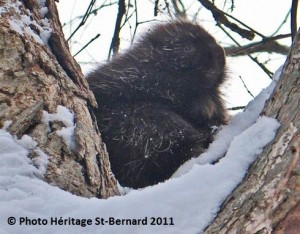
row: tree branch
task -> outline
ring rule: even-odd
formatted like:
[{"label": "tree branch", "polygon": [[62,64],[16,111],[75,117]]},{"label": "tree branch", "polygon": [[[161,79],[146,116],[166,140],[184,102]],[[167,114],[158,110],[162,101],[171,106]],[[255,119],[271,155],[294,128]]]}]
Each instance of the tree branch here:
[{"label": "tree branch", "polygon": [[154,7],[154,16],[156,17],[158,14],[158,8],[159,0],[155,0]]},{"label": "tree branch", "polygon": [[79,53],[83,51],[86,47],[100,36],[100,34],[98,34],[93,38],[85,45],[76,53],[72,56],[74,57],[77,56]]},{"label": "tree branch", "polygon": [[252,98],[254,98],[254,96],[248,88],[246,84],[240,75],[239,77],[242,82],[244,86],[244,87]]},{"label": "tree branch", "polygon": [[271,53],[272,52],[284,55],[287,55],[289,51],[289,47],[282,45],[275,41],[276,40],[286,38],[292,36],[289,34],[282,34],[284,35],[279,35],[274,37],[263,39],[263,40],[259,42],[253,43],[243,46],[233,46],[225,48],[224,48],[228,56],[238,56],[250,54],[260,52],[267,52]]},{"label": "tree branch", "polygon": [[114,33],[110,47],[108,58],[110,58],[111,54],[111,52],[112,50],[114,54],[118,52],[119,51],[120,41],[120,36],[119,38],[120,32],[122,19],[125,14],[126,10],[125,0],[119,0],[118,6],[119,5],[117,18],[116,21]]},{"label": "tree branch", "polygon": [[74,30],[67,40],[68,41],[72,38],[77,31],[84,25],[90,15],[90,11],[91,12],[94,5],[96,1],[97,0],[91,0],[90,5],[89,5],[87,10],[86,11],[86,12],[83,17],[82,20],[75,30]]},{"label": "tree branch", "polygon": [[242,37],[251,40],[253,39],[255,35],[253,31],[251,31],[244,29],[240,28],[237,24],[231,22],[226,18],[225,13],[217,8],[214,4],[207,0],[198,0],[204,7],[211,11],[212,14],[217,23],[222,24],[229,28],[233,31],[237,33]]},{"label": "tree branch", "polygon": [[[103,4],[98,7],[94,9],[89,12],[89,15],[93,14],[95,15],[102,9],[106,7],[109,7],[117,3],[117,1],[113,2],[106,3],[105,4],[106,0]],[[86,13],[83,15],[77,16],[73,18],[68,22],[63,24],[63,28],[64,27],[68,25],[72,24],[77,20],[82,20],[85,16],[86,18]]]},{"label": "tree branch", "polygon": [[297,12],[298,4],[298,0],[294,0],[292,1],[291,14],[291,26],[292,42],[297,32]]},{"label": "tree branch", "polygon": [[[177,15],[177,17],[186,17],[186,10],[184,4],[179,0],[172,0],[172,4],[174,8],[175,12],[175,15]],[[180,8],[179,6],[180,4]]]},{"label": "tree branch", "polygon": [[[268,75],[271,80],[272,78],[273,73],[270,71],[261,63],[255,58],[249,54],[246,55],[253,61]],[[242,46],[226,31],[220,24],[216,25],[221,28],[224,33],[234,42],[240,47]]]},{"label": "tree branch", "polygon": [[241,110],[245,108],[247,106],[237,106],[235,107],[231,107],[226,109],[228,110],[232,110],[233,111],[237,110]]}]

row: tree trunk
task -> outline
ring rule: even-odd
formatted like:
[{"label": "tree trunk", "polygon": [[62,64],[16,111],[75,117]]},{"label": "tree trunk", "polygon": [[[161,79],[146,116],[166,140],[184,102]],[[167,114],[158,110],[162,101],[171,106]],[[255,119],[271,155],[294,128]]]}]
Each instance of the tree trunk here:
[{"label": "tree trunk", "polygon": [[[43,7],[42,1],[28,0],[19,1],[15,0],[0,0],[0,121],[0,127],[8,125],[6,121],[11,121],[8,131],[20,138],[25,135],[31,136],[38,145],[31,149],[29,157],[35,162],[44,152],[48,157],[48,164],[44,179],[54,185],[78,195],[88,197],[98,197],[105,198],[119,193],[117,187],[116,181],[111,172],[107,153],[97,128],[96,123],[90,108],[97,105],[78,64],[71,55],[63,34],[54,0],[47,0]],[[50,119],[49,127],[43,119],[46,111],[50,113],[56,113],[58,105],[66,107],[70,112],[74,113],[74,132],[73,137],[76,145],[73,149],[58,132],[68,127],[63,121]],[[45,37],[51,32],[50,38]]]},{"label": "tree trunk", "polygon": [[299,161],[300,153],[300,139],[299,135],[300,121],[299,105],[300,95],[300,32],[299,30],[295,39],[280,80],[277,84],[273,94],[264,107],[263,114],[277,119],[281,124],[273,143],[266,147],[258,159],[250,168],[248,174],[241,183],[224,203],[217,216],[210,226],[206,229],[205,233],[300,233],[300,165]]}]

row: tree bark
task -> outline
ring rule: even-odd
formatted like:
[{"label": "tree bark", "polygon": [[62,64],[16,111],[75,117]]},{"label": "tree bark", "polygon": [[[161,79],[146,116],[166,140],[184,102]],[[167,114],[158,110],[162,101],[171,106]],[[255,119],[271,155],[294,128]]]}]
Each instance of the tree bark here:
[{"label": "tree bark", "polygon": [[[44,6],[34,0],[0,0],[0,99],[0,127],[5,125],[5,121],[12,121],[7,130],[19,138],[26,134],[30,136],[36,141],[37,145],[34,149],[31,149],[29,157],[35,159],[41,156],[41,151],[48,156],[48,166],[44,177],[46,181],[65,190],[81,196],[106,198],[118,194],[117,183],[111,172],[108,156],[105,146],[102,142],[91,108],[97,105],[79,66],[70,54],[68,45],[64,38],[54,0],[47,0]],[[43,112],[56,113],[58,104],[65,107],[75,115],[75,124],[74,137],[76,144],[75,149],[71,149],[65,141],[57,132],[66,126],[61,120],[50,121],[49,127],[42,119]],[[51,35],[48,41],[44,39],[44,33],[51,29]]]},{"label": "tree bark", "polygon": [[220,210],[217,216],[210,226],[204,231],[207,233],[300,233],[300,165],[299,161],[300,153],[300,139],[299,135],[300,121],[299,105],[300,95],[300,30],[299,30],[292,47],[286,62],[280,79],[272,95],[266,104],[262,114],[271,117],[276,118],[281,124],[273,143],[267,146],[257,160],[251,167],[247,175],[241,183],[226,200]]}]

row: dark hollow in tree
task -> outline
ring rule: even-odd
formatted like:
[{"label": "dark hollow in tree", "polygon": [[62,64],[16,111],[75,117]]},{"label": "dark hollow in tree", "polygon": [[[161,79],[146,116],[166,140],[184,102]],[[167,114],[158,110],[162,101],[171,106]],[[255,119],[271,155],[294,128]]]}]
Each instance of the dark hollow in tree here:
[{"label": "dark hollow in tree", "polygon": [[109,62],[97,68],[87,76],[90,87],[94,93],[100,108],[94,110],[103,139],[107,146],[113,172],[121,185],[134,188],[139,188],[158,183],[168,179],[176,170],[179,166],[189,159],[198,155],[204,151],[212,140],[213,136],[211,126],[226,124],[227,113],[221,97],[220,86],[225,80],[225,55],[223,49],[218,45],[213,37],[200,26],[183,20],[178,20],[164,24],[158,24],[137,41],[129,50],[115,57]]}]

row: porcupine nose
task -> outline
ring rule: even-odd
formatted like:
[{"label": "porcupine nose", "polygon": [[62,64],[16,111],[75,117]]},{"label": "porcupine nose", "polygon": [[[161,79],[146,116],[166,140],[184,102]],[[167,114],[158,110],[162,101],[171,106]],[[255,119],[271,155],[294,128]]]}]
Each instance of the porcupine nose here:
[{"label": "porcupine nose", "polygon": [[207,58],[209,60],[207,68],[208,68],[207,72],[208,76],[209,81],[210,80],[209,84],[212,85],[218,84],[218,83],[222,82],[222,79],[224,75],[225,61],[225,54],[223,48],[218,45],[216,47],[216,44],[212,44],[209,46],[210,52]]}]

